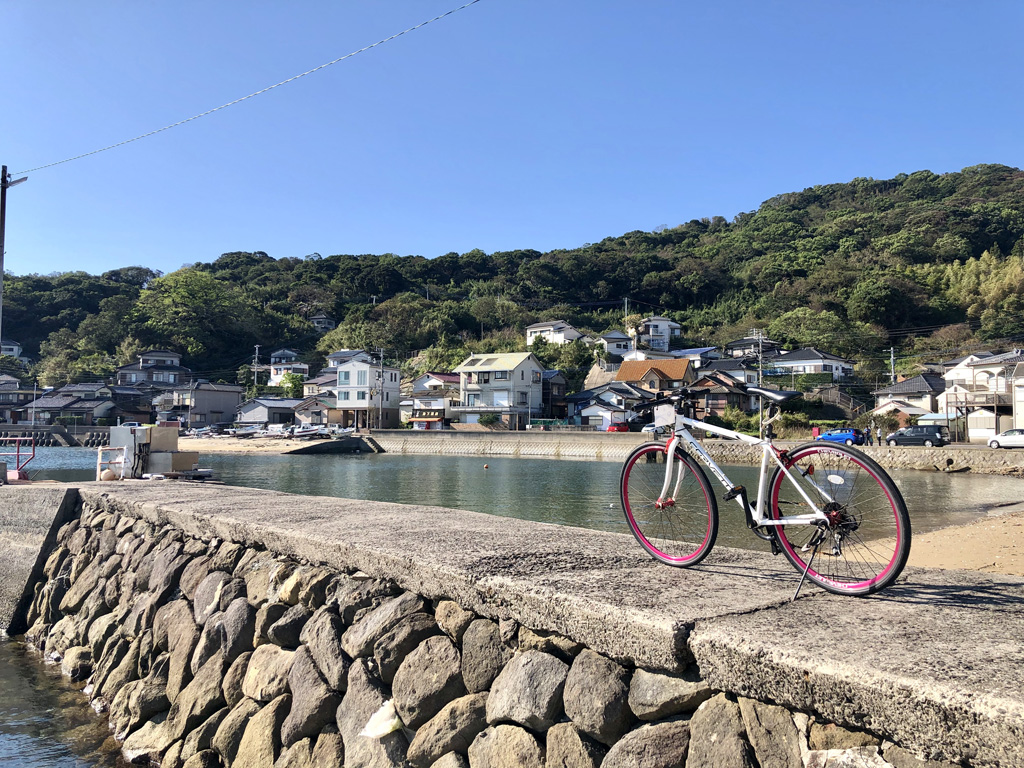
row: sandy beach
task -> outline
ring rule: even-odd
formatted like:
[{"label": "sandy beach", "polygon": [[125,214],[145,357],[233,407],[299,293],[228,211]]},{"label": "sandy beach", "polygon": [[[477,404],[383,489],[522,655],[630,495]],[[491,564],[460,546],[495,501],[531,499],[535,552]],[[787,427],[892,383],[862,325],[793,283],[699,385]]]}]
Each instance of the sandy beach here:
[{"label": "sandy beach", "polygon": [[[1002,508],[967,525],[952,527],[914,536],[909,564],[918,567],[974,570],[988,573],[1024,576],[1024,500],[1018,505]],[[309,444],[308,441],[283,439],[243,440],[228,437],[222,438],[180,439],[180,450],[197,451],[202,455],[209,453],[283,453]],[[1020,487],[1024,498],[1024,481]]]}]

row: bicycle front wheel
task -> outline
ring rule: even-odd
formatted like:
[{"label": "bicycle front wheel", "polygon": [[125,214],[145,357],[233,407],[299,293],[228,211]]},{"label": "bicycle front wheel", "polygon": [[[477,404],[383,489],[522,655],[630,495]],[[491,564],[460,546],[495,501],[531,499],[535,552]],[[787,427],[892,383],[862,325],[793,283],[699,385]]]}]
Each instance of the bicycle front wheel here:
[{"label": "bicycle front wheel", "polygon": [[813,512],[796,485],[827,515],[828,521],[818,525],[795,524],[774,527],[774,534],[783,552],[796,568],[807,573],[807,578],[830,592],[848,595],[863,595],[877,592],[892,583],[902,571],[909,555],[911,536],[909,515],[899,490],[885,471],[874,461],[855,449],[839,445],[824,446],[813,442],[787,452],[788,475],[777,468],[769,483],[770,516],[777,521]]},{"label": "bicycle front wheel", "polygon": [[[705,558],[714,545],[718,528],[717,503],[706,475],[693,458],[677,448],[669,463],[664,444],[652,443],[640,446],[628,457],[623,468],[620,486],[622,506],[631,532],[648,553],[661,562],[678,567],[693,566]],[[667,469],[670,473],[668,493],[662,496]]]}]

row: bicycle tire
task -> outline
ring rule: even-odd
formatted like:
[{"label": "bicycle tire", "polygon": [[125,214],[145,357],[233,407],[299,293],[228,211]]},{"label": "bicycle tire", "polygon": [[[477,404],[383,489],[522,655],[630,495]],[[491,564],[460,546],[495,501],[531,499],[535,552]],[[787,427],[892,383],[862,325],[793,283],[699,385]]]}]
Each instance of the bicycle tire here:
[{"label": "bicycle tire", "polygon": [[623,467],[620,484],[621,502],[628,526],[640,545],[653,557],[661,562],[674,567],[690,567],[702,561],[713,548],[718,532],[718,516],[717,501],[705,473],[692,457],[677,447],[673,459],[680,464],[673,469],[673,479],[680,470],[684,472],[675,497],[668,506],[658,502],[665,475],[666,445],[662,443],[649,443],[640,446],[630,454]]},{"label": "bicycle tire", "polygon": [[[814,543],[819,527],[807,525],[773,526],[775,539],[790,562],[812,582],[833,593],[845,595],[866,595],[880,591],[897,579],[907,562],[911,541],[911,525],[905,502],[898,488],[881,466],[858,450],[841,445],[823,446],[819,443],[807,443],[786,452],[786,464],[795,483],[799,482],[815,502],[822,496],[808,478],[815,479],[833,500],[820,506],[831,516],[823,541]],[[808,514],[811,508],[777,467],[768,484],[770,517],[777,520],[796,514]]]}]

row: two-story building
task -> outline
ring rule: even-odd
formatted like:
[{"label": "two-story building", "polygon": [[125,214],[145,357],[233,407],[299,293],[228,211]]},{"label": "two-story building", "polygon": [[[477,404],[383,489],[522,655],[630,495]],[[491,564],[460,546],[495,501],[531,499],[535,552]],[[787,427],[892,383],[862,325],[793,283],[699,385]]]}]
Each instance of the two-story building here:
[{"label": "two-story building", "polygon": [[519,353],[488,353],[471,355],[453,370],[460,375],[460,406],[454,408],[462,423],[477,423],[483,414],[494,414],[511,430],[524,429],[530,420],[543,412],[543,365],[531,352]]},{"label": "two-story building", "polygon": [[238,385],[212,383],[208,381],[197,381],[186,387],[178,387],[172,390],[160,393],[153,402],[159,421],[178,421],[182,424],[191,427],[200,427],[212,424],[233,422],[238,409],[244,398],[245,388]]},{"label": "two-story building", "polygon": [[364,356],[355,355],[333,367],[337,377],[333,389],[338,408],[341,412],[340,426],[346,427],[391,429],[400,427],[400,369],[372,363]]},{"label": "two-story building", "polygon": [[1024,361],[1024,352],[1019,348],[1000,354],[980,353],[944,363],[946,388],[937,400],[939,410],[960,417],[966,417],[967,439],[973,442],[982,442],[1004,430],[1013,427],[1017,419],[1015,412],[1015,375],[1018,365]]},{"label": "two-story building", "polygon": [[554,320],[532,324],[526,328],[526,345],[531,347],[537,338],[544,338],[548,343],[556,345],[563,345],[584,337],[585,335],[571,325],[561,320]]},{"label": "two-story building", "polygon": [[[346,362],[358,359],[369,363],[372,359],[372,356],[364,350],[356,349],[342,349],[334,352],[327,356],[326,360],[329,369],[333,369]],[[327,371],[321,371],[322,374]]]},{"label": "two-story building", "polygon": [[299,353],[292,349],[282,348],[271,353],[270,360],[270,374],[267,385],[274,386],[279,386],[284,376],[289,373],[298,375],[305,379],[309,374],[309,366],[299,361]]},{"label": "two-story building", "polygon": [[650,316],[641,320],[637,331],[637,343],[645,344],[653,349],[667,351],[670,347],[672,339],[679,337],[681,333],[681,325],[665,317],[659,316]]},{"label": "two-story building", "polygon": [[324,313],[319,313],[308,318],[310,322],[318,332],[325,333],[337,327],[337,322],[332,318]]},{"label": "two-story building", "polygon": [[180,365],[181,354],[166,350],[150,350],[139,355],[138,362],[119,367],[116,371],[116,384],[125,385],[148,384],[158,388],[171,388],[188,384],[192,378],[191,369]]},{"label": "two-story building", "polygon": [[601,335],[596,341],[596,344],[602,347],[608,354],[619,357],[622,357],[628,353],[632,346],[632,341],[630,335],[618,330],[613,330]]},{"label": "two-story building", "polygon": [[454,408],[460,405],[460,377],[458,373],[436,372],[428,372],[419,376],[412,382],[411,407],[408,418],[414,429],[425,430],[438,430],[450,427],[452,419],[456,417]]},{"label": "two-story building", "polygon": [[34,391],[32,386],[25,387],[16,377],[5,374],[0,374],[0,423],[17,423],[19,419],[18,409],[26,403],[31,402],[34,398]]},{"label": "two-story building", "polygon": [[725,344],[723,348],[726,357],[738,358],[749,357],[756,358],[759,354],[763,357],[775,357],[783,351],[783,344],[764,337],[752,336],[731,341]]},{"label": "two-story building", "polygon": [[653,395],[647,391],[631,384],[623,382],[609,382],[567,396],[568,418],[571,423],[592,427],[599,431],[604,431],[610,424],[626,422],[635,415],[632,407],[653,399]]},{"label": "two-story building", "polygon": [[30,360],[22,354],[23,350],[22,345],[15,341],[8,339],[2,339],[0,342],[0,355],[13,357],[19,360],[25,366],[29,365]]},{"label": "two-story building", "polygon": [[770,373],[776,375],[830,374],[833,382],[840,381],[852,375],[854,368],[854,361],[820,351],[812,347],[807,347],[772,358]]},{"label": "two-story building", "polygon": [[667,394],[676,389],[692,382],[696,377],[694,368],[690,360],[673,358],[674,359],[625,361],[621,364],[615,376],[615,381],[628,383],[654,394],[662,393]]}]

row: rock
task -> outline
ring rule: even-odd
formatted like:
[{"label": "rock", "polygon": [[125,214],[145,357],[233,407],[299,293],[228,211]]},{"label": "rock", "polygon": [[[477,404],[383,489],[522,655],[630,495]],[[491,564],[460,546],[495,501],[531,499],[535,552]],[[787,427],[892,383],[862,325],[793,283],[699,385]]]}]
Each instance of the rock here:
[{"label": "rock", "polygon": [[117,666],[111,670],[96,688],[96,692],[110,702],[123,685],[138,678],[138,666],[141,647],[141,640],[137,638],[128,647],[127,651]]},{"label": "rock", "polygon": [[259,704],[252,699],[244,698],[233,707],[217,729],[212,742],[213,748],[223,759],[226,765],[231,765],[234,761],[247,724],[250,720],[260,709]]},{"label": "rock", "polygon": [[401,765],[405,760],[408,742],[401,730],[392,732],[378,739],[364,737],[359,735],[369,720],[390,697],[382,686],[373,680],[369,670],[369,662],[365,659],[356,659],[349,672],[347,690],[336,714],[338,728],[343,742],[346,765],[355,766],[384,766]]},{"label": "rock", "polygon": [[211,555],[211,568],[214,570],[220,570],[238,575],[235,571],[240,562],[247,551],[245,546],[234,542],[221,542],[214,552]]},{"label": "rock", "polygon": [[902,747],[892,746],[884,751],[884,759],[895,768],[959,768],[956,764],[938,761],[920,759]]},{"label": "rock", "polygon": [[243,695],[260,702],[268,702],[277,698],[288,691],[288,678],[295,652],[280,648],[274,645],[269,644],[259,646],[250,657],[242,685]]},{"label": "rock", "polygon": [[315,569],[310,573],[306,575],[301,585],[301,590],[298,602],[312,612],[326,604],[327,600],[327,591],[334,576],[332,572],[325,569]]},{"label": "rock", "polygon": [[160,768],[182,768],[184,762],[180,756],[184,742],[179,740],[173,743],[165,752],[160,763]]},{"label": "rock", "polygon": [[535,731],[545,731],[558,720],[562,712],[563,689],[569,669],[568,665],[554,656],[537,651],[528,651],[513,658],[504,668],[494,681],[487,704],[487,719],[490,724],[509,721],[523,725]]},{"label": "rock", "polygon": [[[290,747],[282,749],[274,768],[317,768],[313,762],[313,738],[304,738]],[[343,767],[343,762],[329,764]]]},{"label": "rock", "polygon": [[408,749],[407,760],[416,768],[427,768],[446,753],[455,752],[466,754],[475,737],[487,727],[486,714],[486,703],[488,694],[484,692],[458,698],[443,707],[440,712],[419,728]]},{"label": "rock", "polygon": [[432,617],[425,613],[414,613],[404,618],[374,644],[374,656],[381,679],[387,684],[391,684],[398,669],[404,659],[421,643],[428,638],[440,634],[440,629]]},{"label": "rock", "polygon": [[312,761],[313,768],[339,768],[346,765],[343,740],[336,727],[327,726],[317,739],[312,756]]},{"label": "rock", "polygon": [[450,639],[444,636],[435,636],[427,639],[405,658],[395,675],[392,687],[396,709],[403,722],[410,728],[417,728],[435,715],[448,703],[466,693],[461,674],[461,658],[458,650]]},{"label": "rock", "polygon": [[827,724],[813,723],[810,730],[809,741],[810,750],[843,750],[869,746],[879,746],[881,742],[878,738],[866,732],[849,730],[834,724]]},{"label": "rock", "polygon": [[584,647],[583,645],[557,634],[540,630],[532,630],[525,627],[520,627],[518,634],[519,651],[536,650],[553,655],[570,664]]},{"label": "rock", "polygon": [[891,768],[890,764],[881,757],[878,746],[864,746],[855,748],[813,751],[808,752],[806,756],[806,768]]},{"label": "rock", "polygon": [[196,589],[193,601],[194,618],[196,624],[203,627],[209,617],[220,611],[222,593],[225,587],[232,579],[231,575],[223,571],[213,571],[205,577]]},{"label": "rock", "polygon": [[182,625],[189,626],[194,626],[193,614],[189,601],[181,599],[169,602],[157,609],[153,623],[154,641],[161,650],[167,651],[171,649],[170,638],[180,635]]},{"label": "rock", "polygon": [[99,661],[96,665],[92,683],[94,696],[99,696],[107,677],[121,664],[131,647],[127,640],[114,633],[106,643],[100,656]]},{"label": "rock", "polygon": [[203,627],[189,666],[193,674],[214,655],[221,652],[226,644],[225,630],[221,622],[223,615],[220,611],[208,618]]},{"label": "rock", "polygon": [[288,686],[293,698],[291,709],[281,728],[282,746],[289,747],[304,738],[317,735],[325,726],[334,722],[336,711],[341,701],[341,695],[330,689],[315,664],[307,646],[302,646],[295,653],[288,679]]},{"label": "rock", "polygon": [[349,665],[349,659],[343,651],[341,642],[344,626],[341,619],[331,606],[326,606],[317,610],[306,624],[300,635],[300,642],[306,645],[317,667],[331,689],[343,693],[346,689],[346,681]]},{"label": "rock", "polygon": [[502,641],[498,626],[495,622],[485,619],[477,619],[470,624],[463,635],[462,648],[462,665],[464,682],[469,692],[481,692],[489,689],[494,679],[513,655],[513,650]]},{"label": "rock", "polygon": [[220,768],[220,761],[216,752],[212,750],[205,750],[194,755],[183,764],[182,768]]},{"label": "rock", "polygon": [[628,702],[632,711],[639,719],[647,721],[661,720],[680,713],[694,711],[702,703],[712,697],[712,690],[694,674],[678,675],[651,672],[643,669],[635,669],[630,684]]},{"label": "rock", "polygon": [[256,606],[268,600],[271,578],[279,566],[277,561],[263,553],[243,567],[241,563],[236,572],[244,580],[247,594],[251,603]]},{"label": "rock", "polygon": [[204,555],[193,558],[183,569],[179,578],[179,588],[184,597],[191,601],[194,600],[195,592],[199,585],[209,574],[213,570],[226,570],[212,567],[212,561],[210,557]]},{"label": "rock", "polygon": [[621,737],[636,719],[627,704],[630,674],[622,666],[587,648],[577,656],[568,672],[563,693],[566,713],[582,731],[598,741],[610,746]]},{"label": "rock", "polygon": [[[610,749],[601,764],[602,768],[685,768],[692,768],[697,765],[711,765],[707,763],[695,763],[687,759],[687,753],[691,740],[689,723],[680,721],[669,721],[643,726],[628,733],[614,745]],[[730,768],[734,764],[720,763],[714,768]]]},{"label": "rock", "polygon": [[142,762],[148,758],[148,762],[157,762],[163,753],[175,739],[169,736],[170,731],[165,721],[166,713],[162,713],[147,722],[140,728],[128,736],[121,745],[122,753],[126,760],[131,763]]},{"label": "rock", "polygon": [[197,728],[185,736],[181,752],[181,759],[186,761],[196,754],[211,749],[212,741],[220,725],[230,711],[227,706],[217,711],[212,715]]},{"label": "rock", "polygon": [[256,614],[256,625],[254,635],[254,647],[270,641],[268,633],[270,627],[279,620],[288,610],[290,607],[283,603],[264,603],[259,608]]},{"label": "rock", "polygon": [[437,623],[444,632],[456,643],[460,643],[466,630],[476,617],[474,613],[464,609],[453,601],[443,600],[438,603],[435,613]]},{"label": "rock", "polygon": [[70,588],[60,601],[59,608],[62,613],[67,614],[77,613],[87,598],[96,587],[101,577],[103,564],[101,560],[96,559],[83,568],[79,576],[74,579],[74,568],[72,572],[72,583]]},{"label": "rock", "polygon": [[548,730],[546,736],[546,763],[549,768],[599,768],[607,752],[606,748],[586,735],[573,723],[558,723]]},{"label": "rock", "polygon": [[282,647],[293,649],[298,647],[300,634],[311,615],[310,611],[301,605],[296,604],[288,608],[281,618],[268,628],[267,636],[271,642]]},{"label": "rock", "polygon": [[440,758],[432,764],[431,768],[469,768],[468,759],[459,753],[454,752],[450,752]]},{"label": "rock", "polygon": [[197,673],[193,680],[180,692],[171,707],[168,722],[172,737],[171,741],[182,738],[201,724],[215,712],[225,705],[221,686],[223,678],[228,666],[223,655],[219,654],[207,662]]},{"label": "rock", "polygon": [[133,730],[140,724],[168,710],[170,703],[166,695],[166,677],[159,674],[152,674],[144,680],[138,681],[131,691],[127,701],[129,718],[127,724],[128,730]]},{"label": "rock", "polygon": [[242,685],[252,652],[250,651],[242,654],[231,663],[222,685],[223,694],[228,707],[234,707],[244,696]]},{"label": "rock", "polygon": [[276,600],[284,603],[289,606],[294,606],[298,604],[300,595],[304,584],[304,577],[309,575],[311,569],[302,567],[297,568],[284,578],[277,591]]},{"label": "rock", "polygon": [[800,736],[790,712],[783,708],[744,698],[740,698],[738,702],[748,739],[753,748],[760,768],[803,768],[800,744]]},{"label": "rock", "polygon": [[170,649],[170,659],[167,690],[169,700],[174,703],[181,690],[185,688],[193,678],[191,661],[200,638],[200,631],[190,615],[184,618],[181,624],[172,626],[168,630],[168,641]]},{"label": "rock", "polygon": [[723,766],[736,766],[740,768],[756,768],[757,764],[751,747],[745,738],[745,733],[738,705],[722,693],[703,703],[694,714],[690,723],[690,749],[686,768],[719,768]]},{"label": "rock", "polygon": [[238,656],[254,647],[255,617],[256,611],[244,597],[239,597],[230,602],[222,614],[218,623],[223,629],[223,649],[229,662],[233,661]]},{"label": "rock", "polygon": [[522,728],[512,725],[499,725],[486,729],[477,736],[468,750],[469,763],[474,768],[542,768],[545,764],[544,753],[534,736]]},{"label": "rock", "polygon": [[341,639],[341,646],[350,657],[355,658],[372,655],[375,642],[379,639],[408,615],[422,611],[424,607],[423,600],[416,595],[406,592],[383,603],[345,631]]},{"label": "rock", "polygon": [[395,583],[389,579],[357,579],[347,578],[338,584],[333,599],[339,614],[346,625],[352,624],[357,612],[371,606],[377,606],[385,600],[394,597],[400,591]]},{"label": "rock", "polygon": [[193,557],[183,554],[179,554],[173,557],[166,556],[157,558],[149,580],[149,591],[158,597],[158,600],[163,600],[178,587],[181,574]]},{"label": "rock", "polygon": [[281,748],[280,729],[288,713],[291,703],[291,695],[285,694],[278,697],[252,717],[245,729],[235,757],[235,763],[246,768],[273,768]]},{"label": "rock", "polygon": [[113,635],[117,628],[116,619],[116,615],[107,613],[99,617],[90,624],[87,633],[87,644],[92,654],[93,658],[99,658],[106,643]]}]

